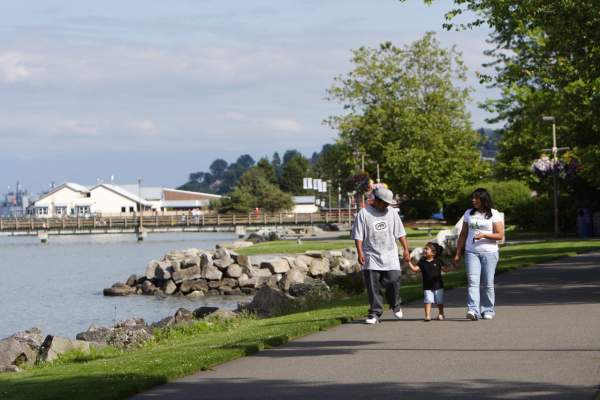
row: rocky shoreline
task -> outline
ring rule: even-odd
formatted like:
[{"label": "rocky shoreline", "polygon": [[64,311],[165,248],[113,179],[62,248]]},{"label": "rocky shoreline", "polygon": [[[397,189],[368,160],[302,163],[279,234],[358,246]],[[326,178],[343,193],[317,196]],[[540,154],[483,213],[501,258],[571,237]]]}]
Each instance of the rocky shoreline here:
[{"label": "rocky shoreline", "polygon": [[355,273],[360,270],[355,250],[350,248],[339,251],[311,251],[297,255],[267,255],[251,256],[241,255],[218,244],[213,252],[194,248],[170,252],[159,260],[150,261],[143,276],[132,275],[124,282],[117,282],[102,291],[105,296],[150,295],[184,296],[194,298],[206,296],[237,295],[254,295],[257,289],[265,285],[288,292],[293,285],[315,280],[323,280],[329,276],[344,276]]},{"label": "rocky shoreline", "polygon": [[0,340],[0,372],[19,372],[25,366],[54,361],[66,352],[73,350],[88,353],[94,348],[106,346],[125,348],[138,346],[151,339],[154,330],[188,324],[204,319],[224,320],[237,317],[242,313],[250,312],[263,316],[271,316],[303,308],[308,300],[320,300],[330,298],[330,284],[345,284],[362,285],[355,249],[345,249],[341,251],[312,251],[297,255],[273,255],[243,256],[218,244],[214,251],[191,249],[168,252],[162,259],[150,261],[143,276],[130,276],[126,282],[118,282],[102,292],[107,296],[145,295],[200,297],[215,295],[254,295],[250,303],[240,304],[235,311],[203,306],[191,311],[181,307],[172,315],[150,324],[142,319],[131,319],[118,322],[113,327],[98,327],[92,324],[86,331],[78,333],[75,339],[43,334],[39,328],[31,328]]}]

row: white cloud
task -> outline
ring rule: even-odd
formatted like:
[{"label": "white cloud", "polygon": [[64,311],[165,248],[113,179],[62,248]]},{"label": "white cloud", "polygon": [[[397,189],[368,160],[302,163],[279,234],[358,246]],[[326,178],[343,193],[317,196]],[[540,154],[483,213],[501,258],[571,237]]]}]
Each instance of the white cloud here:
[{"label": "white cloud", "polygon": [[23,54],[9,52],[8,53],[0,54],[0,81],[8,83],[13,83],[24,80],[31,76],[32,72],[31,68],[25,65]]},{"label": "white cloud", "polygon": [[272,129],[284,132],[297,132],[302,131],[302,124],[296,120],[290,119],[265,119],[265,124]]},{"label": "white cloud", "polygon": [[129,128],[136,132],[146,136],[155,136],[159,134],[159,131],[155,123],[149,120],[140,120],[138,121],[134,121],[129,124]]}]

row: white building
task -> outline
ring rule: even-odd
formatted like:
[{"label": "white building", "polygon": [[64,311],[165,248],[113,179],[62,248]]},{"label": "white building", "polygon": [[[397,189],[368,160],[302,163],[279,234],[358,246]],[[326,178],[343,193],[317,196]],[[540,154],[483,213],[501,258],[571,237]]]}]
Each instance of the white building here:
[{"label": "white building", "polygon": [[33,208],[35,216],[45,218],[71,216],[89,216],[93,215],[116,216],[123,216],[136,215],[143,207],[144,211],[159,213],[188,212],[194,211],[196,213],[207,208],[211,200],[218,199],[222,196],[211,194],[185,191],[174,189],[158,187],[138,187],[138,185],[118,185],[102,183],[89,188],[78,184],[67,182],[53,189],[35,202]]},{"label": "white building", "polygon": [[313,195],[309,195],[305,196],[293,196],[292,199],[294,205],[292,211],[294,213],[315,213],[319,212],[319,208],[316,204],[316,197]]}]

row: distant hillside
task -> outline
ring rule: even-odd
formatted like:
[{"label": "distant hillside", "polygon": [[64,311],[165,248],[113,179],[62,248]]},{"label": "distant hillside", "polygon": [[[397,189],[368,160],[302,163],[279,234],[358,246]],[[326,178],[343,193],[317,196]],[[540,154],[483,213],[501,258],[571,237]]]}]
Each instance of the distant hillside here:
[{"label": "distant hillside", "polygon": [[498,143],[500,139],[501,135],[499,130],[495,130],[487,128],[480,128],[476,131],[481,135],[481,140],[478,147],[482,154],[482,157],[489,158],[495,158],[498,151]]}]

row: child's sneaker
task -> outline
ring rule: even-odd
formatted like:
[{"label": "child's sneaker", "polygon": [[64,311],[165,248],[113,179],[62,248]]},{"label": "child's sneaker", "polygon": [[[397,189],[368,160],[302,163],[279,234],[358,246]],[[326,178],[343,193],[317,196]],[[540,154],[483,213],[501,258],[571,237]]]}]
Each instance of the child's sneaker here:
[{"label": "child's sneaker", "polygon": [[375,315],[368,315],[368,316],[365,321],[366,324],[375,324],[379,323],[379,318]]},{"label": "child's sneaker", "polygon": [[436,317],[438,318],[436,319],[441,321],[445,319],[444,315],[442,314],[440,314]]},{"label": "child's sneaker", "polygon": [[466,315],[466,317],[468,320],[475,321],[477,320],[477,317],[474,312],[469,310]]},{"label": "child's sneaker", "polygon": [[394,312],[394,315],[396,319],[402,319],[403,317],[403,312],[401,308],[398,309],[398,310]]},{"label": "child's sneaker", "polygon": [[485,313],[484,315],[483,313],[483,319],[488,320],[492,320],[494,317],[494,315],[489,313]]}]

